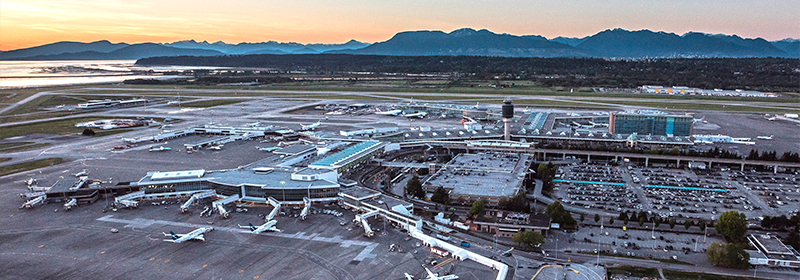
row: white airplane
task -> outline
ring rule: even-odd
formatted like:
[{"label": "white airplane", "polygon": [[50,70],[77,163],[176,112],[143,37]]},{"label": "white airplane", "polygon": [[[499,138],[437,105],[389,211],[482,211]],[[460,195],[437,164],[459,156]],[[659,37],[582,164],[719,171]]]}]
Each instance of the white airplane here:
[{"label": "white airplane", "polygon": [[158,146],[160,147],[151,147],[149,151],[152,152],[167,151],[171,150],[171,148],[162,146]]},{"label": "white airplane", "polygon": [[268,148],[264,147],[266,148],[255,147],[260,151],[270,152],[281,149],[280,147],[270,147]]},{"label": "white airplane", "polygon": [[76,177],[87,176],[88,174],[89,173],[85,170],[82,171],[75,174],[73,175]]},{"label": "white airplane", "polygon": [[767,118],[767,120],[771,121],[775,121],[776,119],[776,117],[769,117],[771,118]]},{"label": "white airplane", "polygon": [[398,110],[382,111],[379,109],[378,108],[375,114],[382,115],[387,115],[396,116],[402,113],[402,110]]},{"label": "white airplane", "polygon": [[[427,272],[428,276],[425,278],[419,280],[451,280],[458,279],[459,277],[455,275],[437,276],[439,275],[432,272],[427,268],[425,268],[426,272]],[[414,280],[413,276],[408,274],[409,273],[405,273],[405,276],[407,280]]]},{"label": "white airplane", "polygon": [[301,131],[304,131],[313,130],[321,125],[321,122],[319,121],[317,122],[309,125],[305,125],[301,124]]},{"label": "white airplane", "polygon": [[260,123],[262,122],[258,121],[257,122],[249,124],[246,125],[250,127],[255,127],[260,125]]},{"label": "white airplane", "polygon": [[244,228],[249,229],[251,233],[256,234],[258,234],[265,231],[272,231],[281,232],[281,230],[276,228],[275,225],[277,222],[277,220],[271,220],[260,226],[256,227],[251,223],[249,223],[249,226],[245,226],[239,225],[240,228]]},{"label": "white airplane", "polygon": [[221,149],[223,145],[213,145],[215,146],[210,146],[206,149],[215,150],[221,150]]},{"label": "white airplane", "polygon": [[758,139],[765,140],[772,140],[774,135],[769,135],[771,136],[759,136],[755,137]]},{"label": "white airplane", "polygon": [[423,118],[428,114],[425,112],[416,112],[418,113],[407,114],[403,114],[404,117],[409,118]]},{"label": "white airplane", "polygon": [[35,179],[31,178],[25,182],[28,184],[26,185],[31,186],[37,183],[37,181]]},{"label": "white airplane", "polygon": [[201,227],[190,232],[186,234],[175,234],[172,230],[169,234],[163,233],[166,237],[171,237],[171,239],[164,239],[164,241],[176,243],[180,243],[186,241],[195,239],[198,240],[205,241],[203,234],[211,231],[214,229],[211,227]]},{"label": "white airplane", "polygon": [[179,102],[177,101],[168,101],[167,105],[176,104]]}]

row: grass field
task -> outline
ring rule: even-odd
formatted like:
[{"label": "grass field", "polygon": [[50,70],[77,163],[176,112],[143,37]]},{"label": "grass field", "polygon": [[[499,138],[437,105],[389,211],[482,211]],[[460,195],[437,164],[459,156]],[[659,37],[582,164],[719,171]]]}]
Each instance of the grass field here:
[{"label": "grass field", "polygon": [[4,162],[12,159],[10,158],[0,158],[0,162]]},{"label": "grass field", "polygon": [[690,272],[686,272],[670,270],[663,270],[664,275],[667,279],[672,280],[750,280],[763,279],[761,278],[745,277],[733,276],[710,274],[704,273]]},{"label": "grass field", "polygon": [[[200,108],[205,108],[218,106],[234,104],[239,103],[245,100],[239,100],[223,99],[221,100],[209,100],[190,102],[181,102],[180,107]],[[178,104],[171,104],[167,106],[174,107],[179,107]]]},{"label": "grass field", "polygon": [[607,279],[612,279],[610,275],[622,275],[642,278],[647,277],[656,279],[660,279],[660,275],[656,268],[647,268],[627,266],[621,266],[619,267],[615,267],[607,268],[607,275],[608,275]]},{"label": "grass field", "polygon": [[[597,102],[622,105],[650,107],[661,109],[674,109],[697,110],[725,111],[746,112],[762,112],[785,113],[797,113],[800,109],[796,108],[773,106],[778,108],[768,108],[734,105],[713,104],[700,102],[688,103],[672,103],[650,102],[628,101],[599,101]],[[785,106],[800,105],[800,104],[790,104],[782,105]]]},{"label": "grass field", "polygon": [[92,137],[101,137],[116,134],[132,131],[135,129],[127,128],[123,128],[119,129],[105,130],[95,131],[95,135]]},{"label": "grass field", "polygon": [[0,143],[0,151],[4,150],[5,149],[11,148],[19,146],[30,145],[28,144],[32,144],[35,142],[10,142],[8,143]]},{"label": "grass field", "polygon": [[[355,92],[402,93],[439,93],[462,94],[482,94],[497,95],[501,97],[512,96],[592,97],[613,98],[636,98],[658,100],[705,100],[755,102],[778,102],[797,103],[800,98],[800,93],[784,93],[780,98],[761,99],[737,97],[696,96],[652,95],[599,93],[591,92],[591,88],[575,88],[574,92],[570,92],[569,88],[554,87],[550,88],[539,87],[523,81],[514,81],[518,86],[512,88],[498,89],[489,88],[484,86],[474,88],[474,85],[485,85],[488,81],[473,81],[453,86],[443,85],[413,86],[414,82],[409,83],[401,81],[387,81],[386,84],[392,86],[364,86],[365,84],[336,81],[337,82],[303,82],[255,87],[243,86],[201,86],[197,85],[183,86],[141,86],[127,85],[122,88],[139,89],[182,89],[186,90],[201,89],[234,90],[234,92],[184,92],[183,95],[209,96],[231,96],[300,97],[307,91]],[[93,91],[84,91],[96,94],[121,93],[125,91],[105,90]],[[148,92],[148,94],[169,95],[176,95],[170,91]],[[298,93],[269,92],[265,91],[298,91]],[[368,81],[365,85],[376,84],[376,81]]]},{"label": "grass field", "polygon": [[[86,128],[78,127],[74,127],[77,123],[93,121],[105,119],[113,119],[128,118],[126,117],[109,117],[98,116],[94,117],[81,117],[58,120],[38,122],[34,123],[15,125],[0,128],[0,139],[6,139],[4,138],[33,134],[39,133],[46,134],[56,134],[60,135],[81,133]],[[113,131],[103,135],[115,134],[120,132]],[[128,117],[132,119],[136,117]]]},{"label": "grass field", "polygon": [[47,158],[33,161],[25,162],[3,166],[0,166],[0,176],[3,176],[16,173],[27,171],[40,168],[54,165],[62,163],[62,158]]},{"label": "grass field", "polygon": [[33,144],[33,142],[14,142],[17,143],[25,143],[22,145],[18,145],[11,147],[0,149],[0,153],[4,153],[15,152],[34,149],[35,149],[52,145],[49,143],[41,143]]}]

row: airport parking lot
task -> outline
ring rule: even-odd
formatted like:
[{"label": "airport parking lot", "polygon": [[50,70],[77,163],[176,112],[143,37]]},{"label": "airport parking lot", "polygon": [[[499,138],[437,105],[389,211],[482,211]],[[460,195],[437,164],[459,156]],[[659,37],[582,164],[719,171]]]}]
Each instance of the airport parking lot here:
[{"label": "airport parking lot", "polygon": [[657,215],[663,218],[681,221],[686,218],[710,221],[724,212],[733,210],[744,213],[753,220],[764,215],[775,216],[794,213],[800,205],[800,188],[797,175],[792,174],[749,171],[742,172],[729,170],[719,171],[661,168],[655,167],[613,166],[602,164],[582,164],[561,166],[556,183],[555,196],[561,199],[563,203],[592,210],[614,213],[625,212],[647,212],[648,216]]}]

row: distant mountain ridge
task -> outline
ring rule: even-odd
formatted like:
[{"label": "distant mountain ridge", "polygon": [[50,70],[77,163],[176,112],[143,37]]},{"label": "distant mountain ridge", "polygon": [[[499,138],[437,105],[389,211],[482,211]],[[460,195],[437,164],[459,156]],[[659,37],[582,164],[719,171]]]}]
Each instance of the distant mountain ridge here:
[{"label": "distant mountain ridge", "polygon": [[496,56],[516,57],[581,57],[590,56],[591,54],[567,45],[549,41],[540,36],[518,36],[506,34],[497,34],[487,30],[476,30],[468,28],[463,28],[447,33],[440,31],[410,31],[398,33],[388,41],[376,43],[361,49],[336,51],[334,53],[381,55],[425,56],[440,55]]},{"label": "distant mountain ridge", "polygon": [[351,40],[342,44],[307,44],[270,41],[266,42],[229,44],[220,41],[213,43],[189,40],[158,44],[154,43],[133,44],[121,43],[114,44],[104,40],[90,43],[70,42],[60,42],[29,48],[0,52],[0,60],[88,60],[135,59],[166,56],[202,56],[268,54],[306,54],[335,53],[373,55],[416,56],[459,56],[550,57],[658,58],[764,57],[800,58],[800,39],[787,39],[771,42],[761,38],[749,39],[735,35],[711,34],[689,32],[682,35],[646,30],[630,31],[622,29],[608,29],[583,38],[558,37],[550,39],[537,35],[521,35],[499,34],[483,29],[461,28],[448,33],[441,31],[406,31],[397,33],[389,40],[372,44]]}]

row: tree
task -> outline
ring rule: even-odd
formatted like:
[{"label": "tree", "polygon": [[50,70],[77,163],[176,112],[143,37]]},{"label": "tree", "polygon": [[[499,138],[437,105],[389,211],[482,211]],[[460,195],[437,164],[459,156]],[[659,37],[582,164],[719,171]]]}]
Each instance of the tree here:
[{"label": "tree", "polygon": [[485,204],[482,200],[476,200],[472,205],[469,211],[470,216],[471,215],[475,215],[484,210]]},{"label": "tree", "polygon": [[595,223],[598,223],[599,222],[601,218],[599,214],[595,214],[594,219]]},{"label": "tree", "polygon": [[421,199],[425,197],[425,192],[422,188],[422,186],[418,176],[416,175],[415,175],[407,182],[406,189],[407,194],[411,195],[417,198]]},{"label": "tree", "polygon": [[544,243],[544,236],[537,232],[533,231],[519,231],[512,236],[513,241],[519,244],[525,244],[531,246],[535,246],[540,245]]},{"label": "tree", "polygon": [[83,130],[82,135],[87,136],[94,136],[95,134],[95,132],[91,129],[87,128]]},{"label": "tree", "polygon": [[580,221],[583,222],[584,222],[585,218],[585,214],[583,213],[581,213],[580,216]]},{"label": "tree", "polygon": [[575,228],[577,225],[577,221],[574,220],[569,212],[565,210],[563,206],[557,200],[546,207],[545,213],[552,218],[552,222],[560,224],[563,228]]},{"label": "tree", "polygon": [[623,220],[623,224],[627,226],[627,225],[629,221],[629,219],[627,215],[626,214]]},{"label": "tree", "polygon": [[654,227],[656,227],[656,228],[660,226],[661,222],[661,218],[657,216],[656,215],[653,219],[654,223]]},{"label": "tree", "polygon": [[747,230],[747,226],[746,215],[743,213],[739,213],[736,211],[728,211],[721,214],[720,217],[715,226],[716,231],[722,235],[727,241],[736,243],[740,243],[744,242],[744,237]]},{"label": "tree", "polygon": [[449,191],[440,186],[434,192],[431,198],[432,201],[446,205],[449,204],[450,199],[449,198]]},{"label": "tree", "polygon": [[644,216],[639,216],[639,221],[638,223],[640,227],[642,227],[646,221],[646,217]]},{"label": "tree", "polygon": [[613,225],[614,221],[613,217],[610,217],[609,220],[609,225]]},{"label": "tree", "polygon": [[551,161],[546,164],[542,163],[537,167],[537,178],[543,181],[542,193],[551,193],[553,189],[553,181],[555,174],[557,170],[555,166]]},{"label": "tree", "polygon": [[706,223],[705,220],[701,219],[700,219],[698,223],[698,226],[701,231],[705,231],[706,227]]},{"label": "tree", "polygon": [[673,218],[672,217],[669,221],[669,225],[670,229],[673,229],[676,224],[676,220]]},{"label": "tree", "polygon": [[693,224],[693,221],[689,219],[686,219],[684,222],[684,226],[687,231]]},{"label": "tree", "polygon": [[749,253],[744,251],[744,247],[734,243],[720,244],[722,243],[715,242],[710,245],[706,251],[707,257],[712,264],[716,266],[745,269],[749,267]]},{"label": "tree", "polygon": [[795,250],[799,250],[800,248],[800,235],[794,230],[790,231],[790,232],[785,240],[785,244],[791,246],[795,248]]}]

